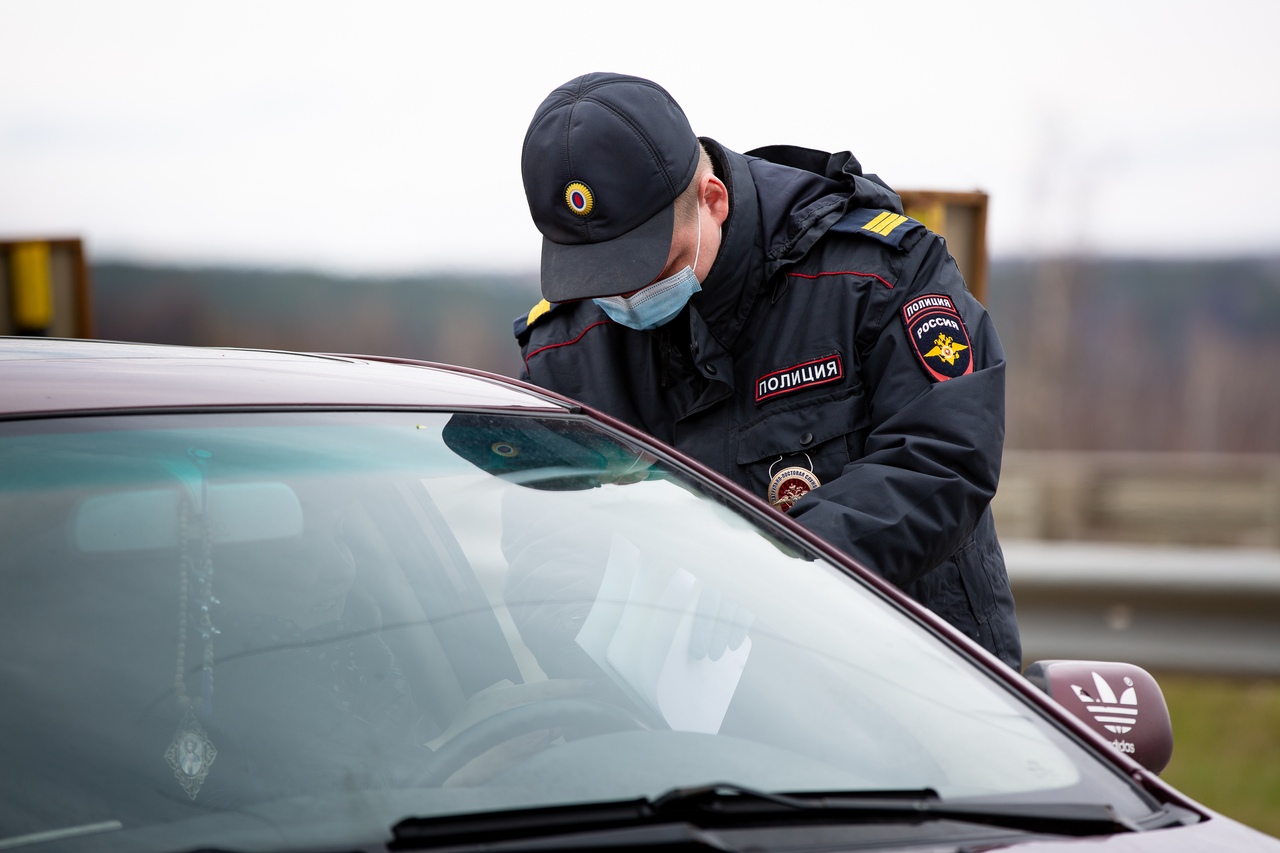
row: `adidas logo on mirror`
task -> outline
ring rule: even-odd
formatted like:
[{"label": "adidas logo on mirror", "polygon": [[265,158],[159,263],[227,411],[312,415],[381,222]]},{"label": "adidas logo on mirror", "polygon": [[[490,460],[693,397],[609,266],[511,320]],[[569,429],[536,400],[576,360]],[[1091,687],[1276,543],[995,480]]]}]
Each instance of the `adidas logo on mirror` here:
[{"label": "adidas logo on mirror", "polygon": [[[1072,691],[1094,717],[1107,730],[1115,734],[1123,734],[1128,732],[1135,726],[1138,713],[1136,692],[1131,678],[1125,677],[1124,682],[1126,687],[1118,697],[1110,685],[1097,672],[1093,672],[1093,693],[1075,684],[1071,685]],[[1114,746],[1124,752],[1132,752],[1132,744],[1127,751],[1118,742]]]}]

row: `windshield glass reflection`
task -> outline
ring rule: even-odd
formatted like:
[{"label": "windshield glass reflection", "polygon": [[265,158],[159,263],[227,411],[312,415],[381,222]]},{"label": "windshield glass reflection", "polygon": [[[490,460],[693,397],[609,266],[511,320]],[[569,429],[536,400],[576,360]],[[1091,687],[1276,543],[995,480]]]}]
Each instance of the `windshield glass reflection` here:
[{"label": "windshield glass reflection", "polygon": [[[1132,789],[876,593],[731,507],[647,451],[573,418],[383,412],[110,418],[6,425],[0,435],[0,643],[10,651],[0,663],[5,791],[0,798],[0,840],[107,825],[84,844],[190,847],[193,824],[212,839],[256,849],[263,820],[295,842],[381,837],[403,816],[660,795],[669,789],[724,781],[771,792],[932,789],[944,797],[1109,803],[1136,816],[1148,810]],[[353,796],[364,804],[357,815],[332,803]]]}]

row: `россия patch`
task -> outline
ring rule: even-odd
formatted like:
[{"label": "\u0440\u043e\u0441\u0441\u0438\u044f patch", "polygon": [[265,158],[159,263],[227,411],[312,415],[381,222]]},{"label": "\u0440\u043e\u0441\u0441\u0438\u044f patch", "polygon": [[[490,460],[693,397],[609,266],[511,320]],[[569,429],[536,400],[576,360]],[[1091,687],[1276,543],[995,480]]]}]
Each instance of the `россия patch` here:
[{"label": "\u0440\u043e\u0441\u0441\u0438\u044f patch", "polygon": [[944,294],[926,294],[910,300],[902,309],[902,318],[911,345],[927,375],[934,381],[943,381],[971,373],[973,369],[972,344],[963,320],[950,297]]}]

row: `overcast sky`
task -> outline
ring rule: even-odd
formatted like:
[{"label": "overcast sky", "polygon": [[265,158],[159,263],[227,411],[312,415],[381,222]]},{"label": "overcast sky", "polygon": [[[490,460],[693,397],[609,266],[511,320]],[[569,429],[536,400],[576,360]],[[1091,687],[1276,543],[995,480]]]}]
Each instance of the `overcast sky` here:
[{"label": "overcast sky", "polygon": [[986,190],[991,196],[988,244],[996,256],[1061,251],[1150,256],[1280,253],[1280,4],[1269,0],[1058,2],[863,2],[719,3],[708,0],[610,2],[428,2],[0,0],[0,237],[81,235],[95,258],[304,267],[345,273],[535,269],[540,238],[529,219],[519,175],[519,149],[532,112],[550,90],[582,72],[609,69],[653,78],[673,93],[697,131],[739,151],[779,142],[854,152],[867,170],[904,189]]}]

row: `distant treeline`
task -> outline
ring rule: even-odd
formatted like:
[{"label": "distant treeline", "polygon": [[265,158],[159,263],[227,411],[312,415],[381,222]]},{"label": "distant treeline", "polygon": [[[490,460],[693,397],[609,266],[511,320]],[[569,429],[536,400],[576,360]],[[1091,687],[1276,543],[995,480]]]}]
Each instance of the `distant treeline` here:
[{"label": "distant treeline", "polygon": [[[993,262],[988,301],[1008,356],[1008,446],[1020,449],[1151,450],[1280,453],[1280,258],[1222,261],[1061,260]],[[430,275],[394,278],[349,278],[312,273],[100,263],[93,267],[96,335],[109,339],[387,355],[453,362],[515,376],[521,366],[510,323],[539,299],[536,276]]]},{"label": "distant treeline", "polygon": [[536,272],[524,277],[441,275],[389,278],[350,278],[303,272],[144,266],[103,262],[92,267],[96,336],[116,340],[386,355],[456,363],[514,376],[520,369],[520,356],[512,335],[512,319],[529,311],[540,297]]},{"label": "distant treeline", "polygon": [[1024,449],[1135,450],[1226,452],[1277,452],[1280,442],[1280,258],[1207,261],[1075,260],[994,263],[988,301],[1008,355],[1008,446]]}]

